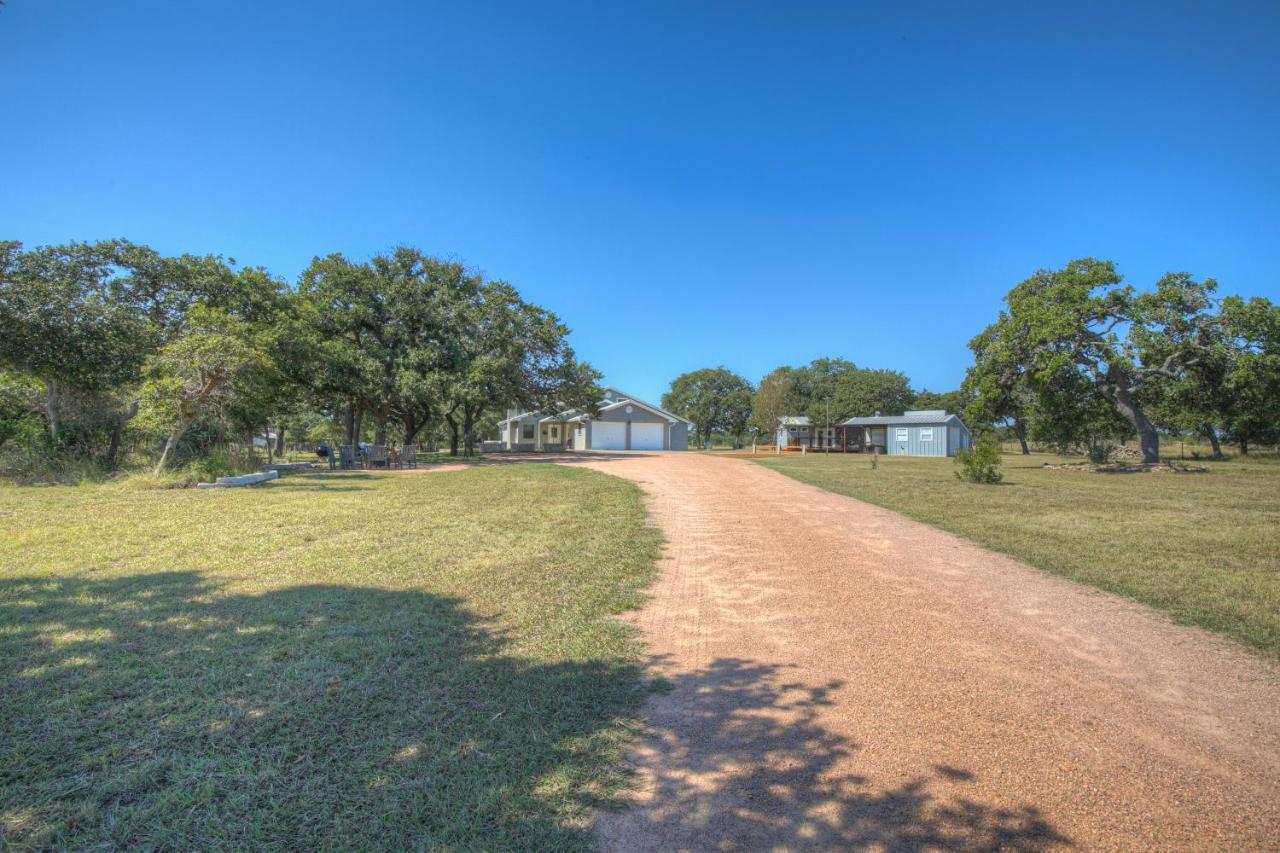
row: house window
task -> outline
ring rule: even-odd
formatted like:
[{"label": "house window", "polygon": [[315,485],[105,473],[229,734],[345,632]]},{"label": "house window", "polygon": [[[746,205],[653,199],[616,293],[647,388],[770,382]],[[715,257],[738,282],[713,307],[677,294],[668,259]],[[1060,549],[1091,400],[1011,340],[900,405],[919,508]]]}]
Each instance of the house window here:
[{"label": "house window", "polygon": [[522,427],[522,438],[530,440],[534,438],[534,426],[531,424],[527,424]]},{"label": "house window", "polygon": [[919,440],[922,442],[930,442],[934,441],[933,428],[921,428],[919,436]]},{"label": "house window", "polygon": [[906,428],[898,428],[895,430],[896,436],[895,440],[898,442],[909,442],[909,430]]},{"label": "house window", "polygon": [[554,443],[559,441],[559,424],[553,424],[549,426],[548,431],[549,440]]}]

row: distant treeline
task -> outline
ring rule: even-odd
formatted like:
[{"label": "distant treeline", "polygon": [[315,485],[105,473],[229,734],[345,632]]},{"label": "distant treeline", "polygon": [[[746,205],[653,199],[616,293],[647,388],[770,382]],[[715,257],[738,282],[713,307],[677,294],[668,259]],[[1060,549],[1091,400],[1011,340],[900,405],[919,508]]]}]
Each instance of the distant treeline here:
[{"label": "distant treeline", "polygon": [[1221,456],[1221,442],[1230,440],[1246,454],[1251,446],[1280,444],[1280,307],[1263,298],[1217,297],[1214,280],[1197,281],[1185,273],[1168,274],[1146,292],[1124,285],[1112,262],[1083,259],[1058,270],[1041,270],[1011,290],[996,321],[969,342],[975,359],[959,389],[943,393],[913,390],[903,372],[861,368],[842,358],[822,358],[800,367],[780,366],[755,384],[723,367],[700,369],[675,378],[662,405],[692,420],[699,444],[718,434],[739,443],[752,433],[771,435],[782,415],[805,415],[819,426],[873,413],[899,414],[907,409],[943,409],[961,415],[973,431],[1002,430],[1018,440],[1025,454],[1030,442],[1102,457],[1114,443],[1137,439],[1144,461],[1158,461],[1160,436],[1194,434],[1210,444],[1214,456]]},{"label": "distant treeline", "polygon": [[702,369],[678,376],[662,399],[663,407],[690,419],[695,425],[695,443],[704,444],[715,435],[742,444],[750,433],[762,433],[771,439],[781,416],[808,416],[816,426],[835,425],[847,418],[876,412],[899,413],[909,408],[960,410],[964,402],[960,392],[937,393],[912,389],[907,375],[893,370],[865,369],[841,358],[821,358],[799,367],[784,366],[771,371],[757,385],[724,367]]}]

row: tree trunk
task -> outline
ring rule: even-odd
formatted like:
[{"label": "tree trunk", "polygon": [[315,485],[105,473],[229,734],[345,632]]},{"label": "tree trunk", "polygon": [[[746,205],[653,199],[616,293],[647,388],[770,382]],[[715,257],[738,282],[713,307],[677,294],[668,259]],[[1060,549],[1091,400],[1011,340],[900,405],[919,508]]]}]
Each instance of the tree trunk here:
[{"label": "tree trunk", "polygon": [[352,444],[359,444],[363,438],[363,429],[364,411],[362,407],[357,407],[354,420],[354,434]]},{"label": "tree trunk", "polygon": [[344,430],[345,444],[350,445],[355,445],[355,407],[353,402],[348,402],[344,414]]},{"label": "tree trunk", "polygon": [[271,437],[271,425],[269,420],[265,426],[264,436],[268,457],[268,465],[274,464],[274,443]]},{"label": "tree trunk", "polygon": [[1138,437],[1143,464],[1159,464],[1159,436],[1155,427],[1134,402],[1130,393],[1121,384],[1104,390],[1103,394],[1111,401],[1116,410],[1132,424]]},{"label": "tree trunk", "polygon": [[1247,438],[1241,437],[1238,442],[1239,444],[1240,452],[1242,456],[1248,456],[1248,442]]},{"label": "tree trunk", "polygon": [[178,427],[169,435],[153,473],[156,477],[163,472],[171,453],[189,425],[188,423],[180,423]]},{"label": "tree trunk", "polygon": [[466,456],[471,457],[475,455],[475,442],[474,429],[483,411],[483,406],[476,409],[466,409],[464,412],[464,425],[465,447]]},{"label": "tree trunk", "polygon": [[1019,418],[1013,418],[1013,431],[1019,442],[1022,455],[1029,455],[1030,452],[1026,438],[1026,426]]},{"label": "tree trunk", "polygon": [[401,424],[403,445],[407,447],[414,443],[425,422],[426,421],[418,421],[412,417],[407,417],[403,419]]},{"label": "tree trunk", "polygon": [[137,414],[139,409],[139,402],[135,400],[131,404],[129,408],[123,416],[118,419],[113,429],[112,435],[108,450],[104,460],[104,465],[108,471],[116,471],[117,458],[124,428]]},{"label": "tree trunk", "polygon": [[277,426],[276,453],[278,455],[282,455],[286,452],[285,435],[287,424],[282,423]]},{"label": "tree trunk", "polygon": [[450,456],[457,456],[458,454],[460,433],[458,424],[451,411],[445,414],[445,419],[450,429]]},{"label": "tree trunk", "polygon": [[44,383],[45,387],[45,411],[51,443],[56,445],[59,437],[58,404],[59,404],[58,387],[56,380],[46,379]]},{"label": "tree trunk", "polygon": [[1209,424],[1202,425],[1202,433],[1208,440],[1211,446],[1213,460],[1222,460],[1225,458],[1222,452],[1220,442],[1216,430]]}]

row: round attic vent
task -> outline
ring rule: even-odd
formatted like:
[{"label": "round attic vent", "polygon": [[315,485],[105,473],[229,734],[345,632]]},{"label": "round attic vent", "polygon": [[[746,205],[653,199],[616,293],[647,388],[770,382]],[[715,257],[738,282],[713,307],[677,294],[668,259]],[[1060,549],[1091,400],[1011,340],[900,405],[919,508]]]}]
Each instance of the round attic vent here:
[{"label": "round attic vent", "polygon": [[629,414],[633,413],[634,409],[632,405],[628,405],[625,407],[625,411],[628,415]]}]

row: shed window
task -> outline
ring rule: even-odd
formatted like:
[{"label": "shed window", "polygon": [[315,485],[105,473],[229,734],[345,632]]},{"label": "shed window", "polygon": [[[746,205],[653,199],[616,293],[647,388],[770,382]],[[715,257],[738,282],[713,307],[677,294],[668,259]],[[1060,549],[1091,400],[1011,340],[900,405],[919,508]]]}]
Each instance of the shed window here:
[{"label": "shed window", "polygon": [[522,437],[525,439],[534,439],[534,426],[531,424],[527,424],[522,427]]},{"label": "shed window", "polygon": [[909,439],[909,430],[906,428],[898,428],[895,430],[896,436],[896,442],[907,442]]},{"label": "shed window", "polygon": [[934,441],[933,428],[921,428],[919,436],[919,440],[922,442],[930,442]]}]

